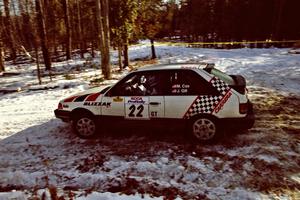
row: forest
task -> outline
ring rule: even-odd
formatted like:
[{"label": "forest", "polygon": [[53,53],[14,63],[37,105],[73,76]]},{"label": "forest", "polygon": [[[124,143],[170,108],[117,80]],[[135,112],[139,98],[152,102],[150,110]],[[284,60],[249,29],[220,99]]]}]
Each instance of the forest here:
[{"label": "forest", "polygon": [[[91,56],[95,57],[95,50],[99,50],[101,54],[101,66],[104,77],[110,79],[110,61],[109,56],[110,48],[118,49],[119,55],[119,67],[123,68],[129,65],[128,46],[144,39],[150,39],[152,46],[152,59],[156,58],[154,45],[154,41],[193,42],[272,41],[280,41],[297,40],[300,36],[300,24],[296,22],[300,17],[299,8],[300,4],[299,0],[186,0],[0,0],[0,71],[5,71],[4,60],[15,60],[19,54],[25,54],[34,61],[44,63],[46,70],[51,70],[51,61],[58,58],[71,59],[73,54],[78,54],[83,58],[85,52],[91,52]],[[37,52],[43,52],[40,59]],[[280,48],[281,43],[275,44]]]}]

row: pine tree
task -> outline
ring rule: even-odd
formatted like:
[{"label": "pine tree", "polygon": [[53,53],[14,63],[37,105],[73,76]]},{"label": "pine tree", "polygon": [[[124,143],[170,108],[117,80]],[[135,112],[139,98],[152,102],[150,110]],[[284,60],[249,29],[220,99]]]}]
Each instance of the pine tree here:
[{"label": "pine tree", "polygon": [[[111,16],[112,16],[110,20],[111,20],[112,24],[111,26],[112,32],[112,39],[114,44],[122,44],[122,45],[124,60],[123,66],[125,67],[130,65],[129,64],[128,47],[131,39],[132,39],[134,32],[135,26],[135,22],[137,18],[138,14],[138,0],[111,0],[110,3],[112,12]],[[120,50],[120,45],[119,48]]]},{"label": "pine tree", "polygon": [[162,0],[145,0],[140,3],[139,7],[137,21],[136,23],[137,31],[141,32],[139,33],[141,37],[145,37],[149,39],[151,43],[151,54],[152,54],[151,58],[154,59],[156,58],[155,48],[154,45],[154,40],[161,38],[165,36],[170,36],[172,33],[172,25],[175,7],[174,6],[175,2],[164,3]]}]

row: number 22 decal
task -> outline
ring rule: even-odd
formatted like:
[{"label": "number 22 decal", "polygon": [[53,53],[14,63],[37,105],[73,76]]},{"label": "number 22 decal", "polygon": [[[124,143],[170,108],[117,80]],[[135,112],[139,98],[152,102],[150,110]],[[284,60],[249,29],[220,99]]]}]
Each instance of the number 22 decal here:
[{"label": "number 22 decal", "polygon": [[[127,115],[130,117],[143,117],[142,112],[144,111],[144,107],[143,105],[139,105],[137,108],[136,105],[132,105],[129,107],[130,113]],[[134,112],[135,114],[135,110],[137,110],[137,114],[135,116]]]}]

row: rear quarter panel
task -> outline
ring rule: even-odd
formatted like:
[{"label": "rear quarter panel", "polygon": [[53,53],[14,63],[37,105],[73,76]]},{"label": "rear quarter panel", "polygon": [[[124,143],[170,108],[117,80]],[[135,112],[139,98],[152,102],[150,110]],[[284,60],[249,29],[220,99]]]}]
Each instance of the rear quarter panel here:
[{"label": "rear quarter panel", "polygon": [[240,102],[239,97],[234,90],[230,90],[225,96],[222,100],[215,108],[212,114],[219,118],[233,118],[244,117],[245,115],[239,113],[239,104]]},{"label": "rear quarter panel", "polygon": [[165,117],[168,118],[183,118],[185,114],[194,101],[197,97],[198,96],[165,96]]}]

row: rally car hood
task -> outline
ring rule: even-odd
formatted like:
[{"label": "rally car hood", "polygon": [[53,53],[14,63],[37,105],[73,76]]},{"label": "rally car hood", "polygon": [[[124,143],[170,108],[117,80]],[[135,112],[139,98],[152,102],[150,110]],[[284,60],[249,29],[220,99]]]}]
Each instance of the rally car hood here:
[{"label": "rally car hood", "polygon": [[105,86],[101,86],[92,88],[75,94],[72,96],[79,96],[88,94],[97,93],[98,93],[104,90],[106,88],[111,86],[107,86],[107,85]]},{"label": "rally car hood", "polygon": [[99,96],[99,95],[104,93],[104,91],[108,91],[106,89],[111,87],[112,86],[107,86],[107,85],[105,86],[101,86],[92,88],[78,93],[74,94],[73,95],[66,98],[61,101],[64,102],[70,102],[75,101],[75,99],[79,98],[83,98],[94,95],[95,96]]}]

